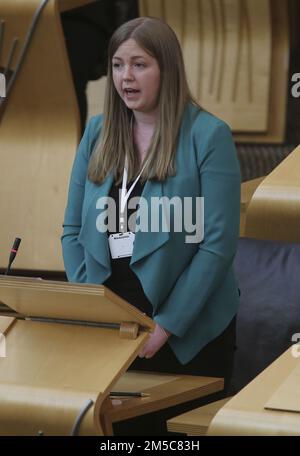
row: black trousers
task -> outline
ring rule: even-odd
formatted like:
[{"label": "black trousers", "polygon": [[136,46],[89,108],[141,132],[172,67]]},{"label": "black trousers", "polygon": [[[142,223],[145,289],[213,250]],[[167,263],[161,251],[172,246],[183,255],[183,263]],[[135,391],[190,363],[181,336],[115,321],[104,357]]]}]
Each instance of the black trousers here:
[{"label": "black trousers", "polygon": [[187,364],[183,365],[179,362],[168,344],[165,344],[157,354],[151,359],[144,359],[137,358],[132,364],[129,369],[134,370],[175,374],[220,377],[224,378],[225,384],[224,390],[204,398],[197,399],[190,402],[136,418],[114,424],[114,431],[115,435],[167,435],[167,431],[166,420],[172,417],[180,414],[186,411],[226,397],[232,373],[235,347],[236,333],[236,318],[234,318],[225,330],[214,340],[208,344]]}]

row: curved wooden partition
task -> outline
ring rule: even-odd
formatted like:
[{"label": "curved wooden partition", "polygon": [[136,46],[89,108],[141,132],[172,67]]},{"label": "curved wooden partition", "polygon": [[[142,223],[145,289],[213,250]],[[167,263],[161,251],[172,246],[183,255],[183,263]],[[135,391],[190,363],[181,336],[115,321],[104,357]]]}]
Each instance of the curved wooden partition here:
[{"label": "curved wooden partition", "polygon": [[[21,248],[14,264],[16,268],[32,270],[63,270],[60,241],[61,229],[66,201],[69,176],[80,133],[78,108],[59,15],[59,2],[55,0],[48,0],[39,19],[21,69],[7,98],[0,121],[0,210],[1,218],[0,241],[1,246],[0,267],[6,267],[9,253],[14,237],[22,237]],[[38,0],[0,0],[0,18],[3,22],[3,42],[0,60],[1,71],[7,67],[12,42],[16,36],[18,41],[10,67],[12,75],[16,68],[24,43],[35,13],[43,2]],[[81,2],[76,1],[73,6],[79,6]]]},{"label": "curved wooden partition", "polygon": [[293,242],[300,242],[300,145],[293,152],[270,173],[257,188],[247,209],[246,215],[245,232],[245,236],[260,239],[264,239]]},{"label": "curved wooden partition", "polygon": [[299,379],[300,367],[299,358],[292,356],[292,350],[290,348],[262,372],[236,395],[229,400],[217,413],[213,419],[208,430],[208,435],[213,436],[300,436],[299,389]]}]

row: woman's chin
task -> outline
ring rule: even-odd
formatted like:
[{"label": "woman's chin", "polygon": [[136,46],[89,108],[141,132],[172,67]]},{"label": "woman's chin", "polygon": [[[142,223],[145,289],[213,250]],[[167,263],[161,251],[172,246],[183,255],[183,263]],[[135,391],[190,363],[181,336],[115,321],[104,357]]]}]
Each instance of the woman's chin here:
[{"label": "woman's chin", "polygon": [[129,100],[125,99],[126,100],[123,100],[128,109],[135,110],[140,110],[141,106],[140,103],[137,102],[133,100]]}]

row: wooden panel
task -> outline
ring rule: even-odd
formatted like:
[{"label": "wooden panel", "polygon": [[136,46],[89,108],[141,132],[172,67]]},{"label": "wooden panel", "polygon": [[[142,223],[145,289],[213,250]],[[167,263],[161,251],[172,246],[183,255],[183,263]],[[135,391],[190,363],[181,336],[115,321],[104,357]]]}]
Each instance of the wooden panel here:
[{"label": "wooden panel", "polygon": [[193,94],[202,106],[227,121],[234,131],[266,131],[268,124],[269,98],[269,89],[271,73],[271,32],[270,5],[268,0],[213,0],[209,1],[193,0],[186,2],[182,0],[164,0],[160,2],[151,2],[141,2],[141,14],[147,13],[152,16],[160,16],[174,29],[182,45],[188,77]]},{"label": "wooden panel", "polygon": [[254,238],[293,242],[300,242],[300,175],[299,171],[300,167],[300,146],[299,146],[269,174],[257,188],[248,207],[246,215],[245,236]]},{"label": "wooden panel", "polygon": [[[4,113],[0,121],[0,190],[1,194],[0,209],[2,223],[0,237],[3,254],[0,260],[0,267],[6,267],[8,253],[15,235],[21,237],[22,242],[18,257],[15,262],[15,267],[22,269],[63,270],[60,240],[70,172],[78,142],[80,129],[78,109],[56,1],[50,0],[43,11],[21,70],[6,104]],[[12,63],[14,69],[35,11],[39,4],[39,0],[14,1],[0,0],[0,17],[5,21],[4,42],[0,65],[4,67],[7,61],[10,45],[15,36],[19,37],[17,51]]]},{"label": "wooden panel", "polygon": [[272,51],[271,74],[269,107],[268,120],[268,127],[266,133],[244,134],[235,134],[235,141],[250,143],[252,142],[259,143],[282,143],[285,138],[287,103],[288,90],[289,54],[289,29],[288,4],[288,0],[271,0],[272,36]]},{"label": "wooden panel", "polygon": [[284,140],[286,119],[286,106],[288,82],[289,32],[288,25],[288,0],[210,0],[175,0],[140,0],[140,14],[162,17],[173,27],[181,43],[186,64],[187,74],[192,93],[203,107],[227,121],[235,134],[235,139],[240,142],[280,143]]}]

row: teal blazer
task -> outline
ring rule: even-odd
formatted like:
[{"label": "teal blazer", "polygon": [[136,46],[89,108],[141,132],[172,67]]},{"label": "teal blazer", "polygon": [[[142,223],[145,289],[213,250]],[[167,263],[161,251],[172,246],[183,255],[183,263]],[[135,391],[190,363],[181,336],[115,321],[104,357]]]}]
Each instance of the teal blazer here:
[{"label": "teal blazer", "polygon": [[[209,342],[218,336],[228,325],[236,313],[239,299],[237,286],[232,265],[236,251],[239,233],[240,189],[240,169],[230,129],[225,123],[212,115],[189,104],[184,112],[176,153],[176,174],[162,182],[147,180],[142,195],[150,203],[150,197],[204,197],[204,239],[199,243],[186,243],[187,232],[160,231],[156,232],[137,231],[130,267],[138,277],[145,293],[153,307],[153,319],[172,334],[168,342],[181,363],[186,364]],[[101,211],[95,207],[98,198],[107,196],[113,183],[113,173],[109,174],[102,185],[96,185],[87,179],[87,169],[90,156],[100,133],[102,116],[95,116],[88,124],[80,144],[73,166],[63,227],[62,244],[65,267],[69,282],[102,284],[111,275],[111,263],[107,235],[96,230],[96,220]]]}]

